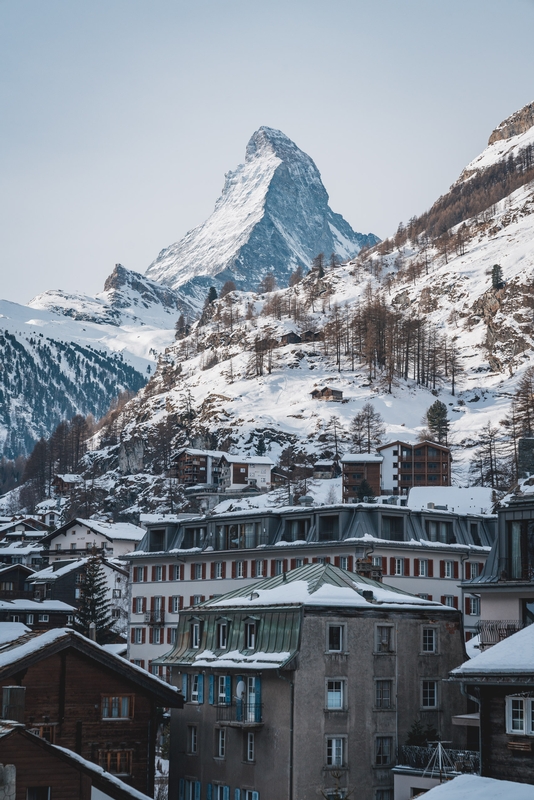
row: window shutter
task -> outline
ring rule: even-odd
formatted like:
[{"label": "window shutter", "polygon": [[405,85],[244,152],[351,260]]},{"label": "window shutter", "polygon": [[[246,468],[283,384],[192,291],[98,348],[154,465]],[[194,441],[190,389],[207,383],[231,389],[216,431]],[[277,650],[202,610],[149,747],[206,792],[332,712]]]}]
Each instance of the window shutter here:
[{"label": "window shutter", "polygon": [[148,578],[148,567],[146,566],[142,568],[143,570],[144,583],[145,582],[147,582]]},{"label": "window shutter", "polygon": [[417,557],[414,560],[414,576],[417,577],[420,575],[420,561]]},{"label": "window shutter", "polygon": [[156,567],[154,566],[152,566],[151,571],[151,580],[154,582],[156,579]]},{"label": "window shutter", "polygon": [[168,612],[171,613],[172,611],[172,598],[173,597],[169,596],[168,601]]},{"label": "window shutter", "polygon": [[240,789],[238,788],[236,788],[234,792],[234,800],[240,800]]},{"label": "window shutter", "polygon": [[465,614],[470,615],[471,613],[471,598],[469,597],[465,597]]},{"label": "window shutter", "polygon": [[223,789],[223,800],[230,800],[230,787],[228,786],[224,786]]},{"label": "window shutter", "polygon": [[255,679],[255,705],[256,703],[255,712],[255,722],[259,723],[262,721],[262,717],[261,713],[262,709],[261,705],[262,701],[261,684],[261,678],[257,677]]},{"label": "window shutter", "polygon": [[154,611],[155,607],[155,598],[153,595],[150,599],[150,610],[153,611]]},{"label": "window shutter", "polygon": [[237,572],[237,566],[236,561],[232,561],[232,572],[231,574],[232,578],[236,578]]},{"label": "window shutter", "polygon": [[204,602],[205,598],[205,595],[200,595],[200,602]]},{"label": "window shutter", "polygon": [[210,674],[209,677],[208,699],[208,703],[212,705],[214,704],[214,687],[215,679],[213,674]]},{"label": "window shutter", "polygon": [[440,578],[444,578],[445,576],[445,562],[444,560],[440,560]]},{"label": "window shutter", "polygon": [[275,559],[271,559],[271,577],[274,577],[276,573],[276,561]]},{"label": "window shutter", "polygon": [[395,559],[394,557],[390,557],[390,575],[394,576],[395,574]]},{"label": "window shutter", "polygon": [[194,596],[190,596],[190,606],[193,606],[194,602]]},{"label": "window shutter", "polygon": [[[215,572],[216,568],[215,566],[215,562],[212,562],[211,564],[210,571],[210,575],[212,580],[215,579]],[[210,784],[207,785],[211,786]]]},{"label": "window shutter", "polygon": [[[467,561],[465,564],[465,577],[466,581],[471,579],[471,563]],[[470,612],[465,612],[468,613]]]},{"label": "window shutter", "polygon": [[256,577],[256,562],[257,561],[253,560],[251,562],[251,577]]},{"label": "window shutter", "polygon": [[288,568],[288,561],[287,559],[283,559],[282,569],[284,573],[287,572]]},{"label": "window shutter", "polygon": [[132,626],[131,631],[131,643],[134,644],[135,642],[135,630]]},{"label": "window shutter", "polygon": [[427,563],[428,569],[428,577],[433,577],[434,575],[434,563],[432,559],[429,559]]},{"label": "window shutter", "polygon": [[[242,721],[243,717],[243,703],[246,702],[246,696],[244,693],[241,700],[236,698],[236,721]],[[236,695],[237,693],[237,686],[242,682],[244,683],[243,677],[237,674],[236,679]]]},{"label": "window shutter", "polygon": [[429,594],[428,596],[428,600],[431,601],[433,600],[433,596]]},{"label": "window shutter", "polygon": [[325,563],[330,563],[331,561],[331,560],[330,556],[326,556],[325,559]]},{"label": "window shutter", "polygon": [[259,800],[259,793],[256,791],[252,791],[252,800]]},{"label": "window shutter", "polygon": [[182,693],[185,701],[188,697],[188,676],[185,672],[182,675]]},{"label": "window shutter", "polygon": [[141,643],[144,644],[146,643],[146,629],[144,628],[142,628],[142,635],[141,639],[142,639]]},{"label": "window shutter", "polygon": [[347,567],[348,571],[353,572],[354,563],[354,559],[353,556],[348,556],[348,562]]},{"label": "window shutter", "polygon": [[453,575],[454,579],[458,579],[459,577],[459,565],[457,561],[453,562]]},{"label": "window shutter", "polygon": [[444,606],[445,604],[445,600],[446,600],[445,596],[441,596],[441,602]]},{"label": "window shutter", "polygon": [[196,781],[195,783],[194,794],[194,800],[201,800],[201,785],[200,781]]},{"label": "window shutter", "polygon": [[208,782],[206,789],[206,800],[212,800],[212,784],[209,784]]},{"label": "window shutter", "polygon": [[143,597],[142,600],[142,613],[145,613],[147,609],[147,601],[146,597]]},{"label": "window shutter", "polygon": [[185,566],[186,565],[182,564],[179,567],[179,578],[180,580],[184,580]]},{"label": "window shutter", "polygon": [[192,563],[190,566],[190,579],[193,580],[194,580],[195,576],[195,564]]},{"label": "window shutter", "polygon": [[248,568],[248,563],[249,562],[245,561],[243,563],[243,577],[246,578],[247,578]]},{"label": "window shutter", "polygon": [[179,610],[183,609],[183,596],[179,596],[178,601],[178,606]]},{"label": "window shutter", "polygon": [[206,563],[203,563],[202,566],[202,579],[205,580],[206,578]]},{"label": "window shutter", "polygon": [[225,701],[227,705],[231,705],[231,676],[229,675],[225,677]]},{"label": "window shutter", "polygon": [[318,563],[318,559],[317,557],[313,557],[312,559],[312,563]]},{"label": "window shutter", "polygon": [[152,644],[153,644],[153,629],[151,626],[149,629],[149,643]]},{"label": "window shutter", "polygon": [[408,558],[404,558],[404,575],[406,576],[410,576],[410,559]]},{"label": "window shutter", "polygon": [[223,562],[222,565],[222,578],[226,578],[226,562]]},{"label": "window shutter", "polygon": [[455,596],[453,598],[453,604],[455,609],[458,609],[458,598],[459,597]]},{"label": "window shutter", "polygon": [[293,570],[296,568],[296,560],[297,559],[293,558],[290,561],[290,569]]},{"label": "window shutter", "polygon": [[482,562],[478,562],[478,572],[479,576],[481,574],[484,567],[484,563]]},{"label": "window shutter", "polygon": [[185,780],[182,778],[180,778],[179,783],[179,800],[185,800]]},{"label": "window shutter", "polygon": [[167,631],[167,643],[170,644],[171,644],[171,628],[168,628]]},{"label": "window shutter", "polygon": [[132,598],[132,613],[136,613],[136,597]]},{"label": "window shutter", "polygon": [[387,557],[382,557],[382,573],[383,575],[387,575]]}]

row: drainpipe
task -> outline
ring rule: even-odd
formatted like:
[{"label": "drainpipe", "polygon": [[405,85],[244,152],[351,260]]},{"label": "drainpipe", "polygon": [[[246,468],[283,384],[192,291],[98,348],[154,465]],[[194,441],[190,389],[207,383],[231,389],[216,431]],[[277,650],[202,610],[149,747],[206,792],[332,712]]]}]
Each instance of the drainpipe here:
[{"label": "drainpipe", "polygon": [[294,681],[284,676],[277,669],[278,677],[288,683],[290,687],[290,742],[289,765],[289,783],[288,800],[293,800],[293,780],[294,758]]}]

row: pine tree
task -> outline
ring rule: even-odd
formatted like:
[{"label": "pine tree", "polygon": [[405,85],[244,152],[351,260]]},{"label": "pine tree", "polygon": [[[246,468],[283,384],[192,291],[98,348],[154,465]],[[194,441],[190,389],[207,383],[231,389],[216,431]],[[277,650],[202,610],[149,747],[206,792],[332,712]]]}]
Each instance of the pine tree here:
[{"label": "pine tree", "polygon": [[350,427],[350,433],[353,447],[356,453],[361,453],[365,452],[370,453],[372,448],[376,447],[381,442],[385,432],[382,415],[376,411],[371,403],[367,402],[355,416],[352,421]]},{"label": "pine tree", "polygon": [[93,554],[87,561],[84,572],[84,583],[82,584],[80,600],[75,619],[75,628],[89,638],[91,622],[96,625],[96,641],[101,644],[108,637],[112,623],[110,611],[110,604],[108,598],[108,586],[102,566],[101,558]]},{"label": "pine tree", "polygon": [[437,399],[428,409],[425,416],[425,421],[432,436],[433,440],[443,444],[447,444],[448,435],[450,426],[450,422],[448,418],[448,413],[447,406]]},{"label": "pine tree", "polygon": [[325,273],[324,270],[324,253],[319,253],[312,261],[311,269],[316,272],[317,278],[323,278]]},{"label": "pine tree", "polygon": [[498,264],[494,264],[492,268],[492,289],[499,289],[503,287],[503,283],[502,270],[501,266]]},{"label": "pine tree", "polygon": [[359,500],[369,502],[373,502],[375,498],[373,490],[369,483],[364,479],[358,487],[357,492],[357,496]]}]

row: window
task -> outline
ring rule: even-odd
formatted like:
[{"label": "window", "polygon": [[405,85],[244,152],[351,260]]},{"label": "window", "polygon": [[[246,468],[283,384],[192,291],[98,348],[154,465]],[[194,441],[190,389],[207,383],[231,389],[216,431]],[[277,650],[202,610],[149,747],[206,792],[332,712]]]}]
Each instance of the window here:
[{"label": "window", "polygon": [[394,561],[394,570],[395,570],[394,574],[397,576],[403,576],[404,574],[404,558],[395,558]]},{"label": "window", "polygon": [[422,681],[422,708],[437,708],[437,681]]},{"label": "window", "polygon": [[203,595],[193,595],[192,605],[197,605],[201,603],[204,599]]},{"label": "window", "polygon": [[236,564],[236,577],[239,578],[243,578],[244,576],[244,562],[242,561],[237,561]]},{"label": "window", "polygon": [[199,703],[199,694],[201,678],[200,674],[196,674],[192,676],[191,691],[191,702]]},{"label": "window", "polygon": [[216,562],[215,565],[215,578],[218,579],[222,579],[223,577],[223,562]]},{"label": "window", "polygon": [[194,755],[198,752],[197,748],[198,744],[198,731],[197,726],[188,726],[187,731],[187,741],[188,753]]},{"label": "window", "polygon": [[377,680],[375,683],[375,708],[390,709],[392,706],[392,680]]},{"label": "window", "polygon": [[73,543],[71,543],[71,550],[74,551],[77,549],[77,546],[75,542]]},{"label": "window", "polygon": [[277,559],[274,563],[274,572],[275,576],[283,574],[284,561],[281,559]]},{"label": "window", "polygon": [[345,688],[343,680],[327,680],[326,704],[326,708],[330,710],[343,710],[344,706],[344,690]]},{"label": "window", "polygon": [[0,590],[3,591],[13,591],[14,589],[14,585],[13,581],[4,581],[0,582]]},{"label": "window", "polygon": [[443,596],[443,601],[442,599],[443,604],[449,607],[456,608],[456,598],[453,596]]},{"label": "window", "polygon": [[381,538],[384,539],[396,541],[403,541],[404,537],[404,529],[403,518],[400,516],[384,516],[383,514],[381,521]]},{"label": "window", "polygon": [[479,576],[479,562],[469,562],[470,579],[475,578]]},{"label": "window", "polygon": [[175,645],[177,640],[177,629],[175,626],[174,628],[170,628],[170,644]]},{"label": "window", "polygon": [[226,728],[220,728],[216,730],[216,756],[219,758],[225,758],[226,752]]},{"label": "window", "polygon": [[190,645],[192,649],[200,649],[200,622],[192,622],[190,630]]},{"label": "window", "polygon": [[474,596],[465,599],[469,600],[469,609],[467,613],[471,615],[480,616],[480,597]]},{"label": "window", "polygon": [[132,631],[132,635],[133,643],[136,644],[142,644],[143,642],[143,628],[133,628]]},{"label": "window", "polygon": [[231,702],[231,677],[229,676],[219,675],[221,676],[217,676],[217,701],[218,705],[229,705]]},{"label": "window", "polygon": [[345,570],[348,570],[348,557],[346,556],[341,556],[339,559],[339,567]]},{"label": "window", "polygon": [[256,634],[256,622],[250,622],[245,624],[245,648],[251,650],[255,648]]},{"label": "window", "polygon": [[113,589],[112,592],[112,597],[116,599],[117,599],[121,598],[122,594],[121,589]]},{"label": "window", "polygon": [[129,719],[133,718],[133,695],[124,695],[120,696],[108,695],[102,695],[101,700],[101,715],[102,719]]},{"label": "window", "polygon": [[158,565],[154,567],[154,581],[158,582],[162,581],[163,577],[163,573],[162,566]]},{"label": "window", "polygon": [[145,567],[134,567],[133,572],[133,582],[144,582],[146,577]]},{"label": "window", "polygon": [[428,628],[424,627],[422,633],[422,653],[435,653],[437,648],[436,647],[436,629],[432,628]]},{"label": "window", "polygon": [[388,625],[389,626],[376,626],[376,653],[393,652],[393,627]]},{"label": "window", "polygon": [[247,733],[246,748],[246,761],[251,762],[255,761],[255,735],[252,731]]},{"label": "window", "polygon": [[375,795],[375,800],[393,800],[394,796],[393,789],[389,788],[383,789],[377,789]]},{"label": "window", "polygon": [[383,766],[391,763],[392,755],[392,737],[384,736],[377,736],[375,742],[375,764],[378,766]]},{"label": "window", "polygon": [[534,736],[534,698],[528,695],[506,696],[506,732],[510,734],[521,734]]},{"label": "window", "polygon": [[453,576],[453,562],[451,561],[445,561],[444,564],[444,577],[447,578],[452,578]]},{"label": "window", "polygon": [[225,621],[217,623],[217,647],[220,649],[226,649],[227,645],[227,624]]},{"label": "window", "polygon": [[34,615],[32,614],[27,614],[26,617],[26,623],[27,625],[31,625],[34,624]]},{"label": "window", "polygon": [[27,800],[50,800],[50,787],[39,786],[41,787],[27,787]]},{"label": "window", "polygon": [[324,541],[339,540],[339,517],[337,516],[319,516],[318,537],[318,541]]},{"label": "window", "polygon": [[264,560],[256,560],[255,565],[255,576],[258,577],[264,577]]},{"label": "window", "polygon": [[163,628],[157,627],[156,627],[152,629],[152,644],[156,644],[158,645],[163,643]]},{"label": "window", "polygon": [[120,609],[118,608],[112,608],[111,611],[111,615],[112,619],[120,619]]},{"label": "window", "polygon": [[38,622],[49,622],[49,615],[47,614],[39,614],[38,617]]},{"label": "window", "polygon": [[56,724],[46,724],[44,725],[39,725],[29,728],[29,732],[51,743],[54,743],[55,737],[55,732]]},{"label": "window", "polygon": [[258,792],[254,790],[243,790],[243,800],[259,800],[259,792]]},{"label": "window", "polygon": [[170,568],[170,580],[175,581],[177,581],[181,579],[181,566],[183,569],[183,565],[171,565]]},{"label": "window", "polygon": [[171,613],[178,613],[180,609],[180,596],[172,596],[170,605],[171,607]]},{"label": "window", "polygon": [[420,559],[418,560],[419,564],[419,576],[423,577],[427,577],[428,575],[428,561],[425,559]]},{"label": "window", "polygon": [[336,738],[327,737],[327,755],[326,762],[327,766],[335,766],[340,767],[344,765],[344,739],[340,737]]},{"label": "window", "polygon": [[328,637],[327,648],[329,652],[343,652],[344,646],[344,626],[340,625],[328,625]]},{"label": "window", "polygon": [[372,566],[375,567],[382,568],[382,557],[378,556],[373,556],[372,559]]}]

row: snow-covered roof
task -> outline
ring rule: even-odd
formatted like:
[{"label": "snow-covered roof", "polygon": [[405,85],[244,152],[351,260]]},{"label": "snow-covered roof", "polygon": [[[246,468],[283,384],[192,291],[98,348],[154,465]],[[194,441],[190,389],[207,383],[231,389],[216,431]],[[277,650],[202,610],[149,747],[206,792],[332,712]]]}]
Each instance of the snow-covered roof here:
[{"label": "snow-covered roof", "polygon": [[[34,573],[31,577],[31,582],[40,581],[45,581],[47,582],[54,581],[70,572],[85,566],[90,557],[74,559],[73,561],[66,561],[61,567],[62,562],[56,562]],[[125,573],[124,565],[117,561],[102,559],[100,562],[104,568],[109,567],[115,570],[120,570]]]},{"label": "snow-covered roof", "polygon": [[201,450],[200,449],[190,448],[186,447],[178,450],[174,457],[175,459],[179,456],[184,453],[195,456],[207,456],[215,458],[220,458],[224,455],[228,455],[223,451]]},{"label": "snow-covered roof", "polygon": [[[283,574],[248,585],[202,603],[200,607],[256,607],[295,604],[307,606],[322,606],[372,608],[389,608],[451,610],[436,601],[429,601],[344,570],[329,564],[314,563],[306,565]],[[367,598],[363,596],[363,592],[370,592]]]},{"label": "snow-covered roof", "polygon": [[468,678],[476,676],[507,675],[527,674],[534,675],[534,626],[528,626],[481,653],[477,657],[466,662],[455,669],[450,673],[451,677],[459,679]]},{"label": "snow-covered roof", "polygon": [[58,600],[48,600],[36,601],[28,599],[15,599],[11,600],[0,600],[0,611],[26,611],[39,613],[50,612],[59,612],[72,613],[76,609],[72,606]]},{"label": "snow-covered roof", "polygon": [[23,623],[17,622],[0,622],[0,647],[11,642],[15,641],[25,634],[30,632],[30,629],[26,627]]},{"label": "snow-covered roof", "polygon": [[424,486],[426,487],[414,487],[409,490],[406,506],[413,509],[429,510],[429,504],[447,506],[447,510],[460,514],[473,514],[482,515],[491,514],[493,505],[492,497],[493,491],[490,487],[474,487],[462,488],[454,486],[436,487]]},{"label": "snow-covered roof", "polygon": [[256,464],[274,466],[274,462],[268,456],[254,456],[232,455],[224,452],[221,457],[229,463],[248,464]]},{"label": "snow-covered roof", "polygon": [[424,800],[430,800],[472,800],[534,800],[534,785],[519,783],[466,774],[458,776],[451,781],[446,782],[431,789],[424,794]]},{"label": "snow-covered roof", "polygon": [[361,453],[361,454],[345,454],[341,460],[342,463],[371,463],[375,462],[379,463],[383,462],[384,458],[383,456],[376,454]]},{"label": "snow-covered roof", "polygon": [[55,478],[59,479],[66,483],[70,483],[74,484],[83,482],[84,479],[82,475],[76,474],[56,474]]},{"label": "snow-covered roof", "polygon": [[117,540],[140,541],[146,533],[145,529],[130,523],[119,522],[113,523],[90,519],[77,518],[48,536],[52,539],[59,533],[62,533],[78,524],[86,527],[96,533],[100,533],[112,541]]},{"label": "snow-covered roof", "polygon": [[43,547],[41,542],[10,542],[9,544],[0,542],[0,560],[4,555],[17,556],[29,555],[33,553],[38,554],[42,552]]}]

